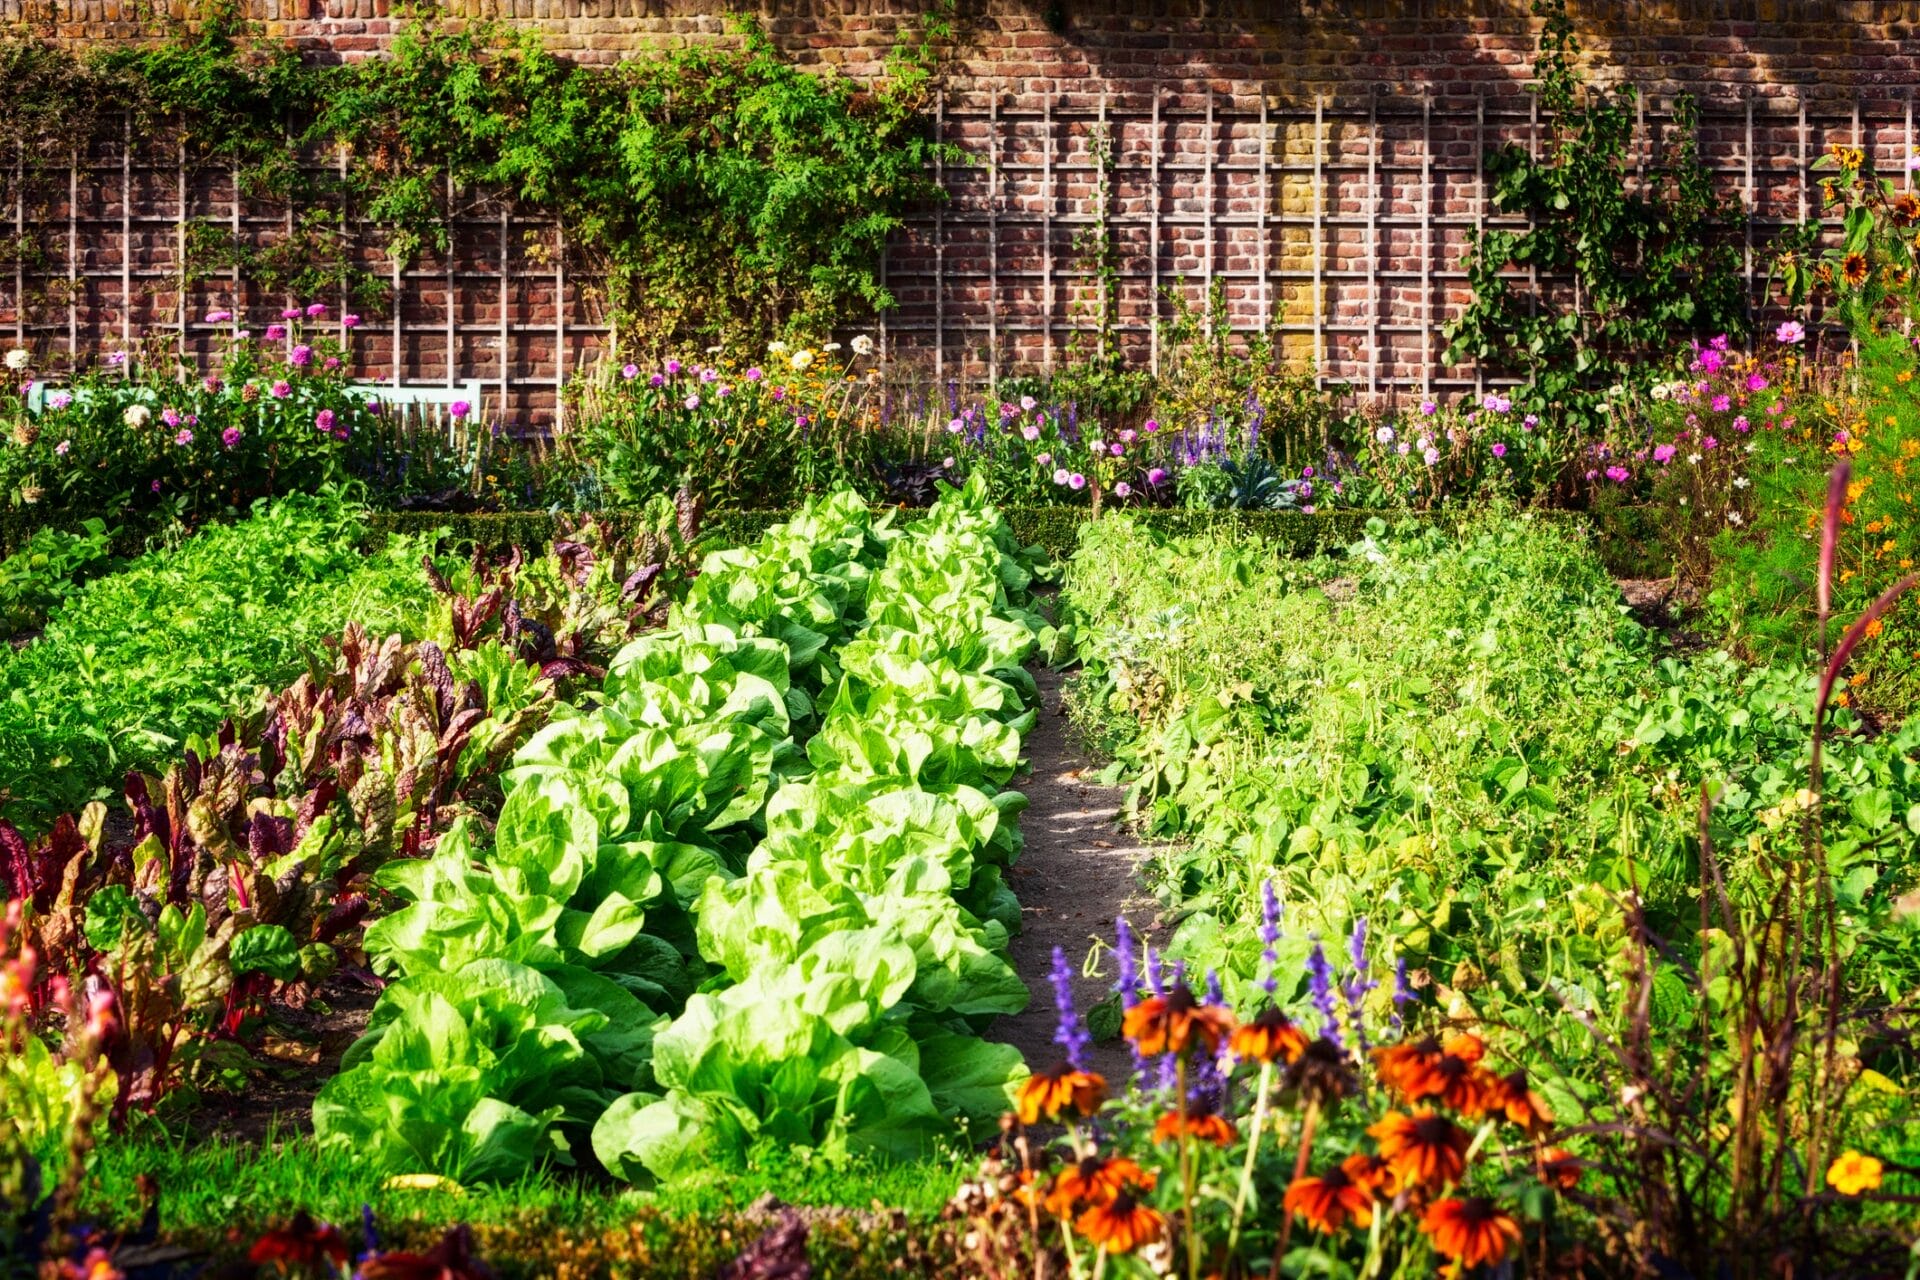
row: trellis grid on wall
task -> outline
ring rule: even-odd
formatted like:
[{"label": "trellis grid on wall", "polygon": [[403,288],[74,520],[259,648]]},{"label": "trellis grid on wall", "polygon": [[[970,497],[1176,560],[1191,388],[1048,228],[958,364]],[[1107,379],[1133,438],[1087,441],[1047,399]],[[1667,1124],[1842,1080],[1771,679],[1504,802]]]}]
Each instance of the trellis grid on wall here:
[{"label": "trellis grid on wall", "polygon": [[[1196,307],[1217,287],[1235,332],[1271,331],[1282,358],[1376,398],[1472,391],[1502,380],[1495,371],[1444,364],[1443,326],[1468,301],[1462,260],[1470,235],[1498,222],[1488,203],[1481,159],[1497,144],[1541,145],[1542,125],[1530,94],[1277,98],[1257,93],[1119,95],[948,90],[936,102],[935,127],[967,157],[937,173],[952,198],[915,216],[886,253],[886,277],[899,305],[877,323],[889,359],[914,363],[939,382],[972,382],[1019,370],[1051,368],[1109,337],[1131,361],[1158,368],[1177,295]],[[179,287],[195,223],[213,224],[239,244],[265,245],[293,230],[295,209],[249,200],[232,173],[199,166],[182,150],[161,153],[124,134],[76,154],[15,157],[11,216],[17,253],[0,283],[0,330],[56,368],[155,331],[176,333],[193,353],[208,352],[228,326],[204,323],[209,308],[236,310],[258,330],[292,299],[268,295],[232,266]],[[485,384],[501,418],[553,424],[562,412],[558,390],[601,357],[611,336],[598,292],[549,218],[448,182],[449,251],[406,265],[382,256],[377,235],[340,210],[361,268],[385,281],[391,305],[354,335],[360,372],[376,381]],[[1816,211],[1813,160],[1835,140],[1865,148],[1882,171],[1903,173],[1916,144],[1912,93],[1904,88],[1839,106],[1777,95],[1706,104],[1701,150],[1723,188],[1754,213],[1742,254],[1748,302],[1765,310],[1765,243],[1776,229]],[[1656,108],[1639,118],[1635,149],[1643,173],[1670,119]],[[326,298],[336,333],[349,302]],[[1109,273],[1093,261],[1102,246],[1112,254]]]}]

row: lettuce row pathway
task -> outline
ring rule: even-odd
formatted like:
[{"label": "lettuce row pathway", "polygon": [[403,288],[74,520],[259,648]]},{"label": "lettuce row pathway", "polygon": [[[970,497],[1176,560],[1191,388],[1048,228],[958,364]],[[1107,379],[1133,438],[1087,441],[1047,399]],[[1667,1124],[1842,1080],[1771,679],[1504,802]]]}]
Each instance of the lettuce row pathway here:
[{"label": "lettuce row pathway", "polygon": [[316,1133],[398,1172],[439,1172],[465,1179],[511,1177],[539,1160],[574,1161],[588,1141],[604,1166],[627,1179],[673,1178],[764,1141],[819,1151],[911,1156],[960,1124],[993,1124],[1023,1068],[1018,1050],[978,1038],[991,1018],[1025,1008],[1028,992],[1004,956],[1020,910],[1002,875],[1020,851],[1021,794],[1003,789],[1017,767],[1035,688],[1023,668],[1040,621],[1024,609],[1028,579],[1004,523],[971,486],[903,534],[847,493],[818,502],[753,546],[713,555],[667,628],[629,645],[613,660],[599,705],[553,722],[516,755],[494,833],[456,823],[430,859],[393,865],[383,880],[410,904],[368,930],[367,951],[395,980],[315,1106]]}]

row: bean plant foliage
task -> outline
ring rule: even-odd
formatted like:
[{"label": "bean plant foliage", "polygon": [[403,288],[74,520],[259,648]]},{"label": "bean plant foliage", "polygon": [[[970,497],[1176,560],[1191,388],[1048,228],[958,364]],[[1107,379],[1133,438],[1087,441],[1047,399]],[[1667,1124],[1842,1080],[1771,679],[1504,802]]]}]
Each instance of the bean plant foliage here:
[{"label": "bean plant foliage", "polygon": [[[1736,238],[1742,212],[1716,193],[1697,146],[1698,106],[1689,94],[1673,99],[1671,129],[1650,165],[1636,178],[1637,93],[1629,83],[1610,90],[1586,87],[1576,64],[1580,49],[1563,0],[1535,0],[1534,13],[1543,18],[1537,88],[1544,124],[1539,151],[1513,142],[1486,157],[1486,176],[1496,211],[1525,216],[1524,227],[1491,227],[1472,235],[1466,264],[1474,300],[1446,330],[1449,362],[1470,358],[1522,371],[1532,384],[1520,398],[1530,408],[1555,407],[1592,425],[1596,391],[1615,383],[1636,381],[1687,336],[1744,330]],[[1527,268],[1538,286],[1514,273]]]},{"label": "bean plant foliage", "polygon": [[[195,228],[192,276],[236,266],[267,291],[378,293],[380,282],[359,263],[368,254],[406,259],[450,251],[453,216],[502,203],[536,226],[525,248],[537,258],[564,254],[582,275],[604,281],[604,301],[629,349],[680,341],[758,343],[778,334],[816,334],[892,303],[877,271],[884,242],[910,207],[939,196],[930,164],[938,147],[925,115],[938,43],[949,32],[942,7],[933,7],[872,82],[795,67],[752,18],[736,17],[726,40],[608,66],[580,66],[547,52],[536,35],[485,23],[443,27],[429,13],[409,19],[385,56],[337,66],[304,63],[290,45],[258,37],[237,15],[216,13],[153,44],[75,55],[30,39],[0,40],[0,66],[16,71],[0,88],[0,131],[37,152],[60,120],[107,139],[177,136],[192,164],[232,169],[251,198],[288,200],[300,213],[279,246],[227,245],[219,228]],[[352,231],[347,211],[372,229]]]}]

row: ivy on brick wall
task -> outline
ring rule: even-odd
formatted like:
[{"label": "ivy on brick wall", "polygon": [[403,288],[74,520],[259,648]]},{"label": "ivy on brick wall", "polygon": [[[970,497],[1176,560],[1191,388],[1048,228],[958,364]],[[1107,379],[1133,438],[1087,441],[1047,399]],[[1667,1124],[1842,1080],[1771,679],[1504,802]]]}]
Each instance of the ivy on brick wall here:
[{"label": "ivy on brick wall", "polygon": [[[299,212],[289,232],[270,245],[238,244],[213,222],[196,226],[188,247],[190,277],[236,268],[269,293],[352,298],[377,308],[384,286],[363,267],[355,227],[370,227],[377,255],[408,259],[449,248],[449,190],[494,192],[561,229],[552,242],[600,285],[623,348],[640,352],[670,343],[757,344],[779,334],[815,335],[892,304],[879,271],[883,243],[913,205],[943,196],[930,177],[936,147],[926,110],[938,44],[950,34],[943,6],[935,4],[874,83],[794,67],[749,18],[736,21],[733,40],[600,67],[578,65],[551,55],[534,35],[473,23],[454,29],[418,18],[395,39],[389,55],[341,65],[311,65],[286,44],[259,38],[231,12],[215,12],[157,42],[78,54],[34,38],[0,40],[0,148],[57,160],[90,139],[132,134],[138,146],[184,146],[191,163],[233,168],[250,199],[283,200]],[[5,255],[32,260],[31,243],[8,243]]]},{"label": "ivy on brick wall", "polygon": [[[1571,425],[1590,426],[1606,387],[1657,375],[1675,348],[1692,336],[1745,328],[1738,243],[1743,211],[1717,194],[1697,146],[1698,109],[1690,94],[1676,97],[1665,142],[1641,176],[1636,152],[1636,92],[1629,83],[1610,90],[1585,84],[1576,65],[1578,46],[1563,0],[1535,0],[1533,9],[1544,21],[1536,73],[1546,136],[1538,154],[1511,143],[1484,158],[1494,209],[1526,218],[1523,228],[1489,228],[1472,235],[1465,265],[1474,292],[1470,304],[1446,329],[1449,362],[1470,358],[1522,373],[1531,380],[1521,396],[1529,409],[1553,409]],[[1551,289],[1533,288],[1517,268],[1557,284]]]}]

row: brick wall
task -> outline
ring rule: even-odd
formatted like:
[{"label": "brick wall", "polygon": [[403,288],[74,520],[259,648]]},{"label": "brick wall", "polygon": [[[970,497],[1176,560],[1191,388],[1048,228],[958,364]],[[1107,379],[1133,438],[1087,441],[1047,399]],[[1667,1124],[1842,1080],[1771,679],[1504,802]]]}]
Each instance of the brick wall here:
[{"label": "brick wall", "polygon": [[[1478,385],[1487,371],[1441,367],[1437,330],[1464,300],[1458,263],[1466,234],[1485,221],[1478,162],[1488,144],[1535,136],[1527,78],[1536,28],[1520,0],[1058,0],[961,0],[961,35],[944,80],[940,125],[973,159],[941,174],[954,199],[920,216],[889,252],[889,279],[901,304],[884,322],[889,349],[948,378],[1058,362],[1098,301],[1084,246],[1103,226],[1119,257],[1121,342],[1143,364],[1161,357],[1151,321],[1169,315],[1166,288],[1196,299],[1217,279],[1239,328],[1278,327],[1287,356],[1386,395]],[[1658,140],[1672,93],[1691,89],[1705,101],[1704,146],[1725,185],[1759,215],[1756,241],[1805,210],[1806,164],[1831,140],[1859,141],[1892,167],[1914,146],[1912,95],[1920,77],[1920,0],[1626,0],[1573,7],[1595,73],[1629,78],[1648,94],[1644,146]],[[130,157],[111,145],[83,157],[25,157],[26,192],[13,213],[47,251],[13,283],[0,277],[0,334],[16,329],[52,357],[185,319],[193,343],[211,341],[193,322],[210,305],[278,309],[239,280],[212,280],[183,299],[173,287],[182,221],[210,220],[263,244],[284,229],[285,211],[249,206],[222,173],[189,171],[135,139]],[[395,314],[361,335],[373,374],[416,380],[479,378],[504,389],[507,415],[535,421],[550,413],[553,384],[594,359],[604,337],[590,281],[559,270],[553,229],[480,193],[463,193],[452,256],[420,264],[397,281]],[[688,0],[455,0],[446,11],[538,27],[553,48],[585,61],[643,55],[671,44],[727,38],[722,4]],[[757,13],[776,40],[802,62],[870,76],[923,7],[903,0],[764,0]],[[249,0],[254,17],[316,58],[375,57],[396,28],[386,0]],[[0,21],[29,22],[75,42],[144,38],[127,0],[0,0]],[[1103,203],[1091,144],[1104,134],[1114,150],[1110,196]],[[1755,258],[1750,293],[1759,303],[1765,263]]]}]

